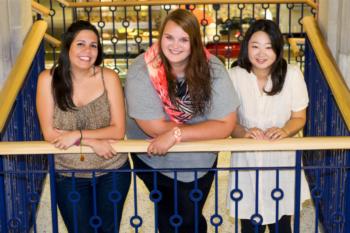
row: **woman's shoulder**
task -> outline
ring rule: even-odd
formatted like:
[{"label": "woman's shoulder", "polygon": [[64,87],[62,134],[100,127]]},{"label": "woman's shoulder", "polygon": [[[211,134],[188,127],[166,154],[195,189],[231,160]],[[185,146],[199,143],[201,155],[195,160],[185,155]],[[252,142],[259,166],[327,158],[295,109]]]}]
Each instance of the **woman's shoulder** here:
[{"label": "woman's shoulder", "polygon": [[229,69],[228,71],[231,78],[232,79],[247,79],[245,78],[251,74],[245,69],[237,65],[238,66],[235,66]]},{"label": "woman's shoulder", "polygon": [[287,64],[287,72],[301,72],[300,67],[298,65],[294,64]]},{"label": "woman's shoulder", "polygon": [[41,71],[40,76],[44,76],[45,77],[50,76],[51,78],[52,74],[52,70],[50,69],[43,69],[45,70]]},{"label": "woman's shoulder", "polygon": [[128,74],[130,73],[134,74],[135,73],[140,73],[144,71],[146,67],[146,63],[144,57],[144,53],[138,55],[131,63],[128,69]]},{"label": "woman's shoulder", "polygon": [[127,82],[131,80],[140,80],[147,79],[148,75],[148,72],[146,63],[144,58],[144,54],[141,54],[135,58],[132,62],[128,68],[126,78],[126,82]]},{"label": "woman's shoulder", "polygon": [[110,91],[115,91],[115,87],[118,86],[122,85],[121,84],[120,82],[118,73],[114,70],[106,67],[101,67],[99,71],[103,77],[103,81],[105,84],[105,88]]},{"label": "woman's shoulder", "polygon": [[213,65],[220,65],[218,66],[224,65],[222,61],[216,56],[212,54],[209,56],[209,63]]},{"label": "woman's shoulder", "polygon": [[38,82],[47,82],[51,83],[52,79],[52,70],[50,69],[46,69],[44,70],[40,73],[38,78]]},{"label": "woman's shoulder", "polygon": [[119,78],[119,77],[118,73],[114,70],[106,67],[100,67],[99,73],[100,72],[102,72],[103,78],[108,81],[108,80],[112,79]]},{"label": "woman's shoulder", "polygon": [[211,71],[211,73],[214,79],[221,78],[227,76],[228,76],[227,70],[225,66],[221,60],[214,55],[211,55],[209,58],[208,63],[209,61],[209,67]]},{"label": "woman's shoulder", "polygon": [[287,68],[286,80],[292,80],[299,79],[303,79],[303,77],[304,77],[302,72],[298,65],[293,64],[289,64],[288,63]]}]

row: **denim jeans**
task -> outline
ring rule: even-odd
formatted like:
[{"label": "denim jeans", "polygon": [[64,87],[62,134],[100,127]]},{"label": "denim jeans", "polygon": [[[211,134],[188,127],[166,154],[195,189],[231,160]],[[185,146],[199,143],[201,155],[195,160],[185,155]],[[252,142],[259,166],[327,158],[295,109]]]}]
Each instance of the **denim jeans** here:
[{"label": "denim jeans", "polygon": [[[130,172],[111,172],[95,178],[75,178],[59,175],[56,176],[56,191],[58,206],[69,233],[112,233],[119,232],[119,228],[123,207],[130,184],[131,179]],[[130,167],[128,160],[120,169],[129,169]]]}]

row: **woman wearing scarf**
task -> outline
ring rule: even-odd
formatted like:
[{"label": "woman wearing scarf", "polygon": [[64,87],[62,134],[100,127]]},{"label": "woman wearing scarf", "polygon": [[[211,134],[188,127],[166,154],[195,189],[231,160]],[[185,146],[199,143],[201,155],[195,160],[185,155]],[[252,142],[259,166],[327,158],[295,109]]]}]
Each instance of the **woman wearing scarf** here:
[{"label": "woman wearing scarf", "polygon": [[[221,61],[207,51],[203,46],[201,39],[199,23],[193,14],[185,10],[177,9],[169,14],[165,19],[160,29],[160,40],[134,60],[128,71],[125,88],[129,118],[128,122],[127,133],[129,139],[150,139],[147,153],[140,153],[132,156],[135,169],[163,169],[156,172],[138,172],[137,174],[144,182],[151,194],[151,199],[155,204],[156,225],[161,233],[170,233],[174,232],[185,233],[194,232],[207,233],[207,225],[202,210],[213,180],[214,173],[207,170],[216,167],[217,159],[217,153],[209,152],[200,152],[168,153],[169,149],[177,143],[182,142],[225,138],[229,136],[236,124],[236,109],[238,105],[238,99],[226,70]],[[177,168],[177,172],[168,170]]]}]

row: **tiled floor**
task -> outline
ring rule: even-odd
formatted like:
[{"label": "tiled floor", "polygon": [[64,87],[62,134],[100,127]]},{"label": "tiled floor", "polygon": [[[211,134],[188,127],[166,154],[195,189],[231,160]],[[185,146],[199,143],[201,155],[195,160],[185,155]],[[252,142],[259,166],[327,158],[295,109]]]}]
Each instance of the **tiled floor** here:
[{"label": "tiled floor", "polygon": [[[152,204],[149,200],[148,192],[142,182],[138,180],[138,214],[143,217],[143,223],[138,232],[141,233],[150,233],[154,232],[154,218],[153,211],[154,209]],[[228,233],[234,232],[234,219],[228,216],[228,212],[226,209],[226,192],[228,179],[227,173],[221,173],[219,176],[219,195],[218,200],[220,209],[219,212],[223,217],[223,223],[219,229],[219,233]],[[47,233],[52,232],[51,227],[51,213],[49,195],[49,184],[47,178],[37,217],[37,232],[42,233]],[[315,218],[314,211],[311,201],[307,201],[303,206],[301,214],[301,222],[300,233],[308,233],[315,232],[314,227]],[[125,204],[120,232],[123,233],[132,233],[136,231],[130,226],[130,219],[134,214],[133,191],[131,188]],[[206,204],[204,208],[204,212],[208,222],[210,221],[210,217],[213,213],[215,196],[213,189],[212,189],[208,197]],[[219,162],[218,166],[224,167],[229,165],[229,154],[223,152],[219,157]],[[59,216],[59,233],[66,233],[67,231],[61,218]],[[214,227],[209,224],[208,232],[215,232]]]}]

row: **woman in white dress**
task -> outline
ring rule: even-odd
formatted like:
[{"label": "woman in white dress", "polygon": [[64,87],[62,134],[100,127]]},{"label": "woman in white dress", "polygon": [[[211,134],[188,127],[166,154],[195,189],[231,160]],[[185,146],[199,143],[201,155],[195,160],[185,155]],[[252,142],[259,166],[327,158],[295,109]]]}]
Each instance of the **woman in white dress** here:
[{"label": "woman in white dress", "polygon": [[[234,129],[232,136],[242,138],[251,138],[257,140],[278,140],[293,136],[302,129],[306,121],[306,109],[308,105],[308,97],[306,85],[301,72],[297,66],[288,65],[283,56],[283,37],[278,27],[272,20],[256,20],[248,30],[242,43],[239,57],[235,65],[229,72],[235,89],[238,94],[241,104],[238,109],[239,124]],[[242,233],[259,232],[264,232],[267,225],[270,232],[276,232],[291,233],[291,216],[294,212],[294,194],[295,174],[294,170],[279,169],[263,170],[258,170],[240,170],[237,174],[233,171],[230,175],[228,198],[228,206],[233,217],[240,219]],[[266,167],[295,166],[295,151],[276,151],[274,152],[247,152],[233,153],[231,157],[231,167]],[[301,201],[308,199],[310,195],[304,173],[302,173],[301,194]],[[240,195],[238,189],[243,193],[242,198],[236,198]]]}]

